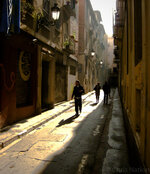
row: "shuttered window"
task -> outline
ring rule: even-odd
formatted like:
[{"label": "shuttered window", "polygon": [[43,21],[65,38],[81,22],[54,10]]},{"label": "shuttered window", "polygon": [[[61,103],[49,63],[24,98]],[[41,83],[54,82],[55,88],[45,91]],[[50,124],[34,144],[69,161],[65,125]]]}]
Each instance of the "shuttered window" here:
[{"label": "shuttered window", "polygon": [[141,6],[142,8],[141,0],[134,0],[134,29],[135,45],[135,66],[139,63],[142,58],[142,15]]}]

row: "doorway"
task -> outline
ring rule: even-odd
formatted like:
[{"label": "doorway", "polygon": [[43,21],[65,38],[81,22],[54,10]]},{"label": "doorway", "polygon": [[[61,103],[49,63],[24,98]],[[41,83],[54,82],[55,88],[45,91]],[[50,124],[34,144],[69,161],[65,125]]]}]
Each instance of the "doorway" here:
[{"label": "doorway", "polygon": [[47,61],[42,61],[42,85],[41,92],[42,96],[41,94],[41,99],[42,111],[45,110],[47,110],[49,106],[48,105],[48,84],[49,70],[49,63],[51,62]]}]

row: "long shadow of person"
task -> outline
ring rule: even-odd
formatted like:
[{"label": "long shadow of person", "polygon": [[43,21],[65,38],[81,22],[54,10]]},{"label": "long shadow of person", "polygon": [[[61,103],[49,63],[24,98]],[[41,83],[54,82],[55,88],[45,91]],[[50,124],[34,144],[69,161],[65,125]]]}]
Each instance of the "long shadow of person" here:
[{"label": "long shadow of person", "polygon": [[65,120],[63,119],[60,121],[56,127],[59,127],[63,125],[72,123],[74,119],[75,119],[79,116],[75,115]]}]

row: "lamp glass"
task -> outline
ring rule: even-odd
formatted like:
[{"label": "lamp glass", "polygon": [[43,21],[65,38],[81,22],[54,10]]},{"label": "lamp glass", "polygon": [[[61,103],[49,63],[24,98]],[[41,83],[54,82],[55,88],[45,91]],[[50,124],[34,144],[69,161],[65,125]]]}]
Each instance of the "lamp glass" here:
[{"label": "lamp glass", "polygon": [[60,15],[60,9],[58,8],[56,3],[55,2],[54,7],[51,8],[52,13],[52,17],[54,20],[58,20]]},{"label": "lamp glass", "polygon": [[103,63],[102,59],[100,62],[101,66]]},{"label": "lamp glass", "polygon": [[94,50],[93,52],[92,50],[91,55],[94,56],[95,54]]},{"label": "lamp glass", "polygon": [[58,20],[60,15],[60,12],[56,11],[53,11],[52,13],[52,17],[54,20]]}]

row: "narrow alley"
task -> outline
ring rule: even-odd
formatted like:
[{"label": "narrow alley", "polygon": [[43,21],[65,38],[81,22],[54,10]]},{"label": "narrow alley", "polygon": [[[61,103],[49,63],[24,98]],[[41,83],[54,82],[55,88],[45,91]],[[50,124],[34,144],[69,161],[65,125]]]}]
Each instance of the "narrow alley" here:
[{"label": "narrow alley", "polygon": [[150,174],[150,77],[150,4],[150,0],[0,0],[0,174],[113,174],[117,174],[121,173],[130,174],[135,173]]}]

